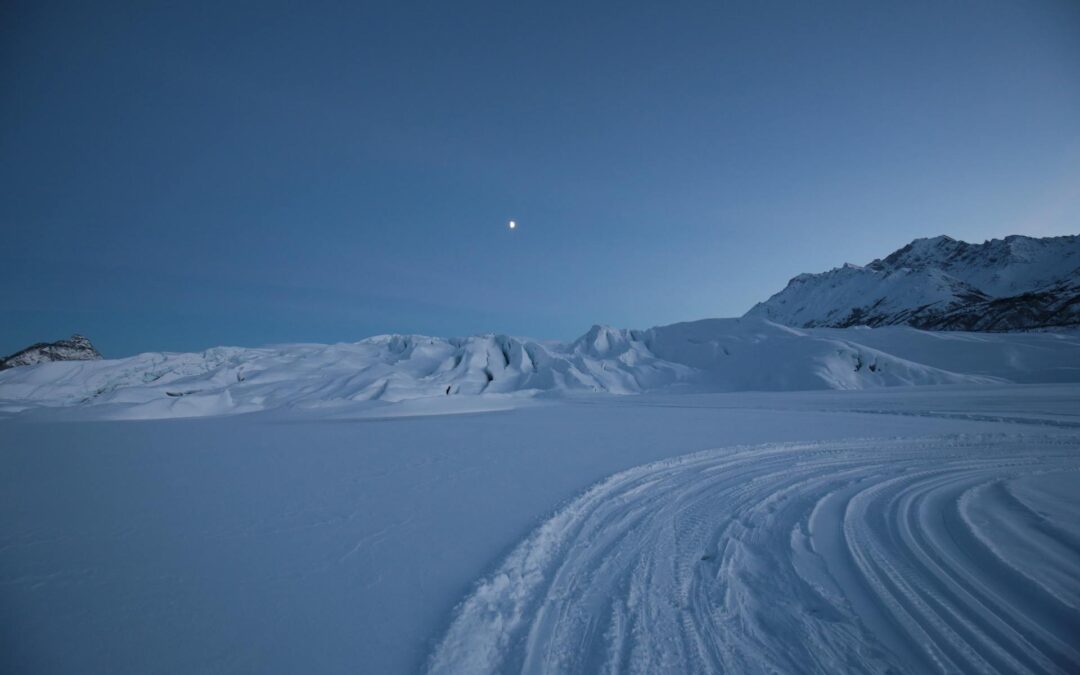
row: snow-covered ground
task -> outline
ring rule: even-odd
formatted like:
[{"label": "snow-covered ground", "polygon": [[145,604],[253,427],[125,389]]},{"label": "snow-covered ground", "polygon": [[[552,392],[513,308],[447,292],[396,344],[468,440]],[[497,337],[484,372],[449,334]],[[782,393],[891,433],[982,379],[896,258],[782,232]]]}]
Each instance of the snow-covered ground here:
[{"label": "snow-covered ground", "polygon": [[562,509],[524,542],[467,598],[431,663],[434,672],[829,672],[977,672],[1068,671],[1080,663],[1076,637],[1080,592],[1077,582],[1080,504],[1072,497],[1080,477],[1076,439],[982,435],[747,446],[707,451],[634,468],[604,481]]},{"label": "snow-covered ground", "polygon": [[[965,384],[835,391],[567,396],[562,398],[436,397],[374,407],[290,406],[244,415],[139,421],[55,421],[72,409],[40,406],[0,422],[0,671],[21,673],[362,672],[604,671],[927,671],[1076,672],[1080,667],[1075,637],[1080,629],[1080,384]],[[1019,373],[1046,344],[1014,348]],[[910,362],[928,348],[903,340],[909,353],[888,352]],[[726,343],[705,341],[699,349],[722,353]],[[663,360],[664,346],[654,340],[649,351]],[[971,338],[965,349],[992,349]]]}]

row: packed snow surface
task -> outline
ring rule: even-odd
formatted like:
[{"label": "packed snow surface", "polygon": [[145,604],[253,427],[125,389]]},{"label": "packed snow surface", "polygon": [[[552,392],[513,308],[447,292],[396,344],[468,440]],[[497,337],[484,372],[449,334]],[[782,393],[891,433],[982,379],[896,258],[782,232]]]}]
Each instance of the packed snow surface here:
[{"label": "packed snow surface", "polygon": [[1080,381],[1080,332],[1000,334],[926,332],[906,327],[875,329],[793,329],[762,319],[712,319],[636,331],[597,326],[570,343],[543,343],[499,334],[450,339],[399,335],[373,337],[356,343],[328,345],[299,344],[259,348],[218,347],[199,353],[149,353],[118,360],[47,363],[0,372],[0,413],[37,413],[63,407],[66,417],[131,419],[219,415],[281,408],[335,410],[378,407],[404,400],[482,395],[489,400],[601,392],[616,393],[862,389],[905,385]]},{"label": "packed snow surface", "polygon": [[634,468],[599,483],[542,525],[466,598],[429,666],[433,673],[760,672],[1071,672],[1080,666],[1080,503],[1074,495],[1080,480],[1077,439],[989,436],[767,445],[717,449]]},{"label": "packed snow surface", "polygon": [[0,673],[256,673],[559,672],[1078,672],[1080,621],[1080,385],[957,385],[838,390],[623,396],[593,395],[522,401],[483,396],[419,398],[347,413],[305,407],[193,419],[41,422],[49,416],[17,415],[0,421]]}]

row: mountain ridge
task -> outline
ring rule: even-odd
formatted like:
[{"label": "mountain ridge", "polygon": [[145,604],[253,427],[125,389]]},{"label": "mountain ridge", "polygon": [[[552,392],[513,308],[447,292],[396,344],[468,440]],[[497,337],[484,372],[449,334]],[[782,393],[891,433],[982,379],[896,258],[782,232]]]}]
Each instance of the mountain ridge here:
[{"label": "mountain ridge", "polygon": [[974,244],[943,236],[915,240],[888,255],[861,266],[848,263],[828,271],[795,275],[784,289],[750,309],[744,316],[764,318],[795,327],[835,327],[904,325],[931,330],[1014,331],[1080,325],[1080,235],[1039,238],[1015,235]]}]

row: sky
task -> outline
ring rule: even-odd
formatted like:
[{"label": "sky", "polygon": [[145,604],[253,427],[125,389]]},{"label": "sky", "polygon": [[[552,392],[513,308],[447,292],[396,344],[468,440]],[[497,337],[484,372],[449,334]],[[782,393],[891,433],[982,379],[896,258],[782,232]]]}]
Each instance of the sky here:
[{"label": "sky", "polygon": [[1044,236],[1080,233],[1080,2],[1059,0],[530,3],[410,2],[7,2],[0,14],[0,354],[81,331],[107,356],[230,345],[352,341],[383,332],[458,335],[495,332],[549,339],[572,339],[596,323],[638,328],[709,317],[736,316],[784,287],[791,276],[882,257],[915,238],[943,234],[973,242],[1013,234]]}]

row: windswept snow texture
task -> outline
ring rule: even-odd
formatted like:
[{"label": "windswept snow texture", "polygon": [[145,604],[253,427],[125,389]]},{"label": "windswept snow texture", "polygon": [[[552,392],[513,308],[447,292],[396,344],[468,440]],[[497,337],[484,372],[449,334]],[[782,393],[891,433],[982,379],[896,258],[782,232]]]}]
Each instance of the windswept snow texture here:
[{"label": "windswept snow texture", "polygon": [[1080,520],[1080,446],[1075,439],[987,436],[772,445],[707,451],[640,467],[611,476],[565,507],[528,537],[464,602],[430,662],[431,673],[899,672],[1077,672],[1080,664]]},{"label": "windswept snow texture", "polygon": [[801,274],[793,278],[785,289],[752,308],[745,316],[765,318],[787,325],[806,327],[832,327],[902,325],[938,330],[1006,331],[1080,324],[1080,236],[1034,238],[1016,235],[975,245],[944,236],[916,240],[884,258],[862,266],[848,264],[821,274]]},{"label": "windswept snow texture", "polygon": [[120,360],[51,363],[0,372],[0,412],[16,413],[60,408],[69,417],[128,419],[205,416],[283,408],[333,410],[380,406],[411,399],[484,395],[488,398],[520,399],[538,394],[757,391],[873,388],[905,385],[1080,381],[1080,333],[1002,334],[930,333],[900,326],[879,330],[792,329],[761,319],[713,319],[637,331],[596,326],[578,340],[563,344],[542,343],[500,335],[448,339],[418,336],[378,336],[350,344],[281,346],[253,349],[222,347],[199,353],[150,353]]}]

